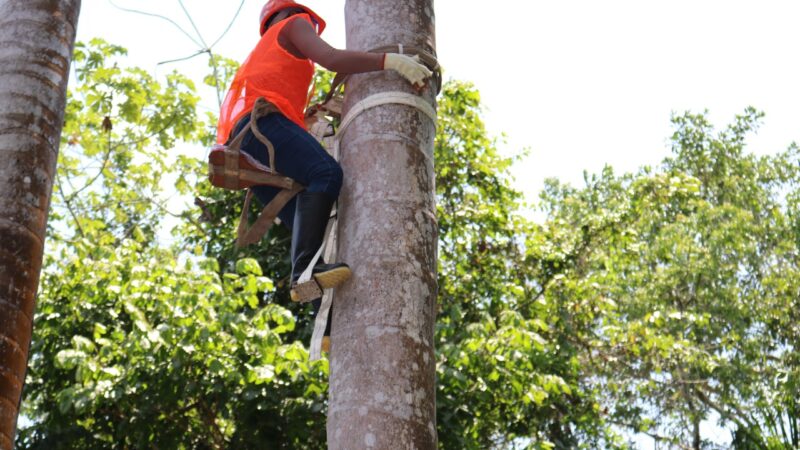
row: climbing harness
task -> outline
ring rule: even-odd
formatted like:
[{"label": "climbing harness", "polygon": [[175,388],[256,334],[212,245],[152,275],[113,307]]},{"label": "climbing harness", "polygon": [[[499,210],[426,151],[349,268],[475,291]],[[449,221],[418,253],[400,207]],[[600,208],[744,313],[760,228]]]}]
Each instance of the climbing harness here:
[{"label": "climbing harness", "polygon": [[[258,242],[266,233],[285,204],[298,193],[303,190],[304,186],[274,170],[274,146],[257,128],[257,119],[279,110],[263,98],[259,98],[251,111],[249,123],[227,145],[219,144],[213,146],[209,155],[209,179],[214,186],[235,190],[245,189],[257,185],[270,185],[281,189],[278,195],[264,207],[252,226],[247,225],[252,191],[248,189],[237,230],[237,246],[241,247]],[[335,160],[339,160],[340,142],[349,126],[360,115],[369,109],[388,104],[400,104],[414,108],[436,123],[437,117],[435,109],[421,97],[404,92],[395,91],[378,93],[367,97],[354,104],[345,116],[341,117],[343,100],[337,89],[346,82],[347,76],[337,74],[323,102],[307,108],[305,119],[307,130],[322,144]],[[323,290],[313,277],[313,269],[324,252],[325,261],[335,261],[337,252],[338,220],[336,206],[326,227],[323,243],[293,287],[301,301],[308,301],[322,296],[321,305],[316,318],[310,346],[310,361],[318,360],[321,356],[322,341],[333,299],[333,289]],[[389,52],[416,54],[434,73],[433,78],[438,94],[442,86],[441,72],[436,57],[423,49],[411,46],[396,45],[377,48],[369,51],[382,53]],[[241,144],[249,129],[268,149],[270,166],[265,166],[241,150]],[[334,129],[333,120],[341,119],[338,130]]]},{"label": "climbing harness", "polygon": [[[252,226],[248,226],[248,214],[253,191],[248,188],[237,229],[237,247],[243,247],[258,242],[268,231],[281,209],[298,193],[306,188],[291,178],[282,175],[275,171],[275,149],[271,142],[258,130],[257,123],[258,119],[274,112],[280,112],[277,108],[262,97],[256,101],[250,115],[249,123],[234,138],[228,145],[220,144],[214,145],[209,154],[209,178],[212,185],[231,190],[241,190],[257,185],[267,185],[282,189],[262,210]],[[265,166],[240,149],[247,131],[252,131],[255,137],[264,144],[268,151],[270,166]]]}]

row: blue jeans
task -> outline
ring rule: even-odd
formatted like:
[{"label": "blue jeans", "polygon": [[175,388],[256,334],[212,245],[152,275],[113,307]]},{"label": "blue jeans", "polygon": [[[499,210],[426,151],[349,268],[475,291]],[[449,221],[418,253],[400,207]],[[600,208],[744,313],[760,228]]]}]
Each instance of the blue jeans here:
[{"label": "blue jeans", "polygon": [[[259,119],[257,123],[258,129],[275,147],[275,170],[281,174],[289,177],[306,186],[306,191],[325,193],[336,199],[341,189],[343,176],[341,167],[337,161],[332,158],[316,139],[305,130],[279,113],[273,113]],[[242,143],[241,150],[249,154],[265,165],[269,166],[269,157],[267,149],[254,135],[251,131],[248,131]],[[252,190],[261,203],[265,205],[277,195],[281,189],[269,186],[254,186]],[[296,199],[291,199],[277,216],[288,229],[292,228],[295,213]],[[249,116],[245,116],[235,127],[230,136],[236,136],[241,129],[249,123]]]}]

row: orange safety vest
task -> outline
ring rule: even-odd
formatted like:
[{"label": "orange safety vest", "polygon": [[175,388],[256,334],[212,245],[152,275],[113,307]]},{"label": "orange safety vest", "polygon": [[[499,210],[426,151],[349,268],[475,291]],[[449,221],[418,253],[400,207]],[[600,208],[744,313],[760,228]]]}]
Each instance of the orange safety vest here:
[{"label": "orange safety vest", "polygon": [[[298,58],[285,50],[278,42],[278,37],[281,31],[291,20],[296,20],[294,16],[270,27],[238,70],[221,107],[217,130],[217,144],[225,144],[235,124],[251,110],[256,100],[261,97],[274,104],[283,115],[305,129],[304,113],[309,97],[309,90],[314,73],[314,63],[309,59]],[[315,26],[309,14],[298,14],[297,16]]]}]

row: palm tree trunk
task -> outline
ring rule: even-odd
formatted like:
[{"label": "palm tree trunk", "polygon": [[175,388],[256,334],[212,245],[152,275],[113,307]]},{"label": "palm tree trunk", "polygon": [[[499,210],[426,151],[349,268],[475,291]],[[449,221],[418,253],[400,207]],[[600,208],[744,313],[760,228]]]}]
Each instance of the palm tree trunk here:
[{"label": "palm tree trunk", "polygon": [[[330,374],[330,395],[327,432],[329,449],[435,449],[437,445],[435,409],[435,357],[433,343],[437,289],[436,273],[437,225],[435,214],[433,151],[436,124],[429,118],[410,106],[391,104],[373,108],[358,116],[343,136],[341,158],[345,180],[340,202],[340,259],[353,267],[354,278],[337,290],[334,304]],[[433,0],[346,0],[347,48],[361,50],[400,44],[434,51]],[[395,73],[378,72],[351,77],[347,87],[345,114],[359,101],[373,94],[390,91],[416,92]],[[433,87],[420,94],[430,104],[435,103]]]},{"label": "palm tree trunk", "polygon": [[12,449],[30,343],[35,300],[42,262],[45,230],[62,128],[69,68],[74,44],[80,0],[1,0],[0,5],[0,449]]}]

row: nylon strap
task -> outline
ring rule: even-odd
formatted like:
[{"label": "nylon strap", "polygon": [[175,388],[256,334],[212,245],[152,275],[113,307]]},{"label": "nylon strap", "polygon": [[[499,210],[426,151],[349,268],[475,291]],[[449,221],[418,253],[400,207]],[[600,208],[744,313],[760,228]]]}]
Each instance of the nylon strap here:
[{"label": "nylon strap", "polygon": [[400,104],[412,107],[422,112],[426,115],[436,124],[437,120],[436,112],[432,106],[422,98],[418,96],[404,92],[394,91],[390,91],[371,95],[360,101],[351,108],[347,115],[343,119],[336,136],[334,147],[334,157],[338,159],[338,155],[340,151],[340,141],[346,130],[358,115],[369,109],[379,106],[389,104]]},{"label": "nylon strap", "polygon": [[250,128],[256,138],[260,140],[265,145],[268,150],[269,160],[269,166],[272,170],[277,172],[275,164],[275,150],[273,144],[259,131],[257,124],[258,119],[273,112],[281,112],[271,103],[266,101],[263,97],[259,97],[255,103],[251,113]]}]

